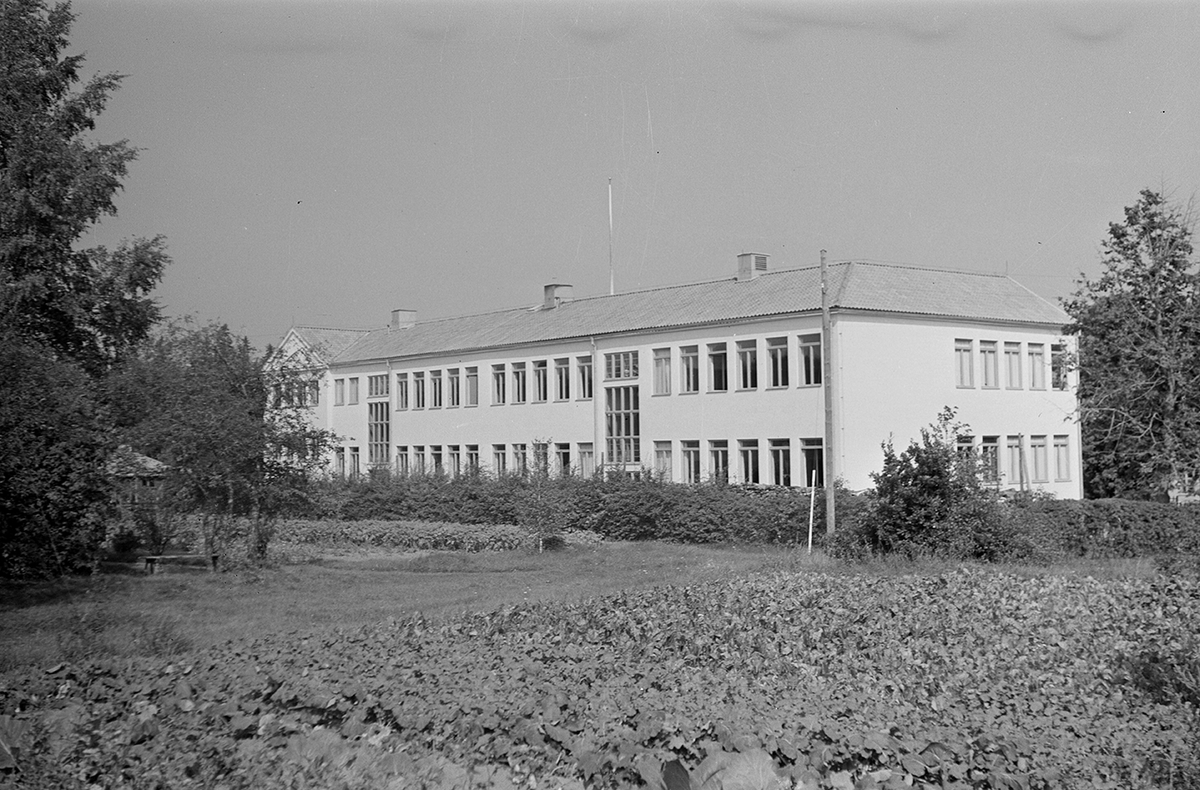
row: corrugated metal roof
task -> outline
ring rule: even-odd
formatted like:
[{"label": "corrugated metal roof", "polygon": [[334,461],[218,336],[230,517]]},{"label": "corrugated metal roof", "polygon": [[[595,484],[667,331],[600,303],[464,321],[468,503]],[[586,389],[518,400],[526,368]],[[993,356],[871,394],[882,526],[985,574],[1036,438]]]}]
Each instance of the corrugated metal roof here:
[{"label": "corrugated metal roof", "polygon": [[[761,317],[820,311],[820,273],[817,267],[763,273],[753,280],[738,282],[735,278],[564,301],[554,309],[522,308],[419,322],[408,329],[377,329],[361,335],[335,356],[339,364],[365,360],[460,352],[655,329],[722,323]],[[1006,276],[872,263],[831,263],[828,274],[832,308],[975,319],[1011,323],[1065,325],[1070,319],[1061,309]]]}]

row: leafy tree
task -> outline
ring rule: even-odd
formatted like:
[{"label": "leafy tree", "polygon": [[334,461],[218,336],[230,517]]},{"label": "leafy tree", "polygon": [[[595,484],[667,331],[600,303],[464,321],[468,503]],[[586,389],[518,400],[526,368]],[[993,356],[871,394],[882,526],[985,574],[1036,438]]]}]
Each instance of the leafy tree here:
[{"label": "leafy tree", "polygon": [[1173,482],[1200,468],[1200,283],[1192,257],[1193,218],[1190,209],[1171,202],[1158,193],[1143,189],[1139,201],[1125,209],[1125,222],[1112,223],[1102,246],[1103,274],[1095,281],[1084,280],[1064,306],[1073,320],[1065,331],[1078,337],[1079,405],[1086,493],[1090,496],[1143,498],[1163,495]]},{"label": "leafy tree", "polygon": [[0,327],[0,378],[4,381],[0,411],[0,577],[62,575],[87,564],[104,533],[104,521],[110,500],[109,482],[102,471],[108,450],[107,419],[91,379],[75,364],[57,360],[34,344],[18,341]]},{"label": "leafy tree", "polygon": [[96,75],[75,92],[83,55],[63,56],[73,15],[68,3],[50,7],[42,0],[5,0],[0,5],[0,321],[14,329],[19,337],[36,340],[63,358],[74,359],[95,375],[104,370],[142,340],[159,317],[159,308],[149,295],[169,261],[162,237],[125,242],[113,253],[104,248],[76,249],[76,242],[103,216],[115,214],[115,196],[137,151],[126,141],[95,143],[85,138],[122,78],[115,74]]},{"label": "leafy tree", "polygon": [[301,402],[269,404],[270,396],[276,388],[300,391],[287,372],[272,371],[244,337],[235,336],[225,325],[194,326],[176,323],[168,325],[112,373],[109,384],[116,424],[122,440],[170,466],[163,490],[170,507],[202,517],[207,548],[217,550],[237,518],[249,524],[251,557],[263,560],[277,517],[305,503],[311,480],[329,448],[330,434],[309,427]]}]

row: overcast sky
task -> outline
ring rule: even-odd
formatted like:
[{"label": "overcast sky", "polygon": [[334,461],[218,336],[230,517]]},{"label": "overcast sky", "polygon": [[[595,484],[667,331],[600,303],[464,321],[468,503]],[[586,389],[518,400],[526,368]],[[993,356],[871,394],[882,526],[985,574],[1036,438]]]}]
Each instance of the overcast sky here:
[{"label": "overcast sky", "polygon": [[392,307],[416,308],[421,317],[439,317],[537,303],[545,281],[572,282],[576,296],[607,293],[609,280],[608,180],[613,184],[615,288],[621,291],[732,275],[739,251],[768,252],[772,269],[814,265],[825,247],[831,260],[860,259],[1009,274],[1048,298],[1069,293],[1081,272],[1096,275],[1101,237],[1145,186],[1188,200],[1200,184],[1200,3],[1020,3],[507,2],[76,0],[71,52],[86,52],[85,75],[113,70],[129,75],[97,125],[97,140],[127,138],[144,151],[131,169],[116,218],[108,218],[88,242],[114,245],[125,236],[165,234],[174,260],[158,293],[169,314],[224,320],[261,347],[278,340],[291,325],[370,327],[386,324]]}]

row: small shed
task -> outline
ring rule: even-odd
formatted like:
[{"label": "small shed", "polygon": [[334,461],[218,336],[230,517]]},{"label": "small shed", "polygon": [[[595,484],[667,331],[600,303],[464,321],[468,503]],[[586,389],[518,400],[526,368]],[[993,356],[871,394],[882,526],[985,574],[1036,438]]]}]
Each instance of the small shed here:
[{"label": "small shed", "polygon": [[161,494],[162,482],[169,467],[163,462],[135,451],[127,445],[121,445],[110,457],[106,466],[106,470],[116,484],[118,503],[122,508],[137,509],[157,506]]}]

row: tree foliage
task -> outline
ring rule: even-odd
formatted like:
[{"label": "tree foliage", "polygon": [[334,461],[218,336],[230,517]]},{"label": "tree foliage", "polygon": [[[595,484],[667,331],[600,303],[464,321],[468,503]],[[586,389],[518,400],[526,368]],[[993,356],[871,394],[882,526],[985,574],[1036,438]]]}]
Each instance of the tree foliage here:
[{"label": "tree foliage", "polygon": [[1139,201],[1125,209],[1125,221],[1111,224],[1102,246],[1102,273],[1096,281],[1084,280],[1064,306],[1073,321],[1065,330],[1078,337],[1079,402],[1086,492],[1092,497],[1115,496],[1142,498],[1160,495],[1184,474],[1194,474],[1200,465],[1200,282],[1192,256],[1193,218],[1189,210],[1150,190],[1142,190]]},{"label": "tree foliage", "polygon": [[115,214],[114,198],[137,152],[127,141],[97,143],[86,138],[122,77],[118,74],[95,75],[74,92],[84,56],[63,54],[73,16],[67,3],[49,7],[41,0],[6,0],[0,4],[0,319],[22,338],[38,341],[61,357],[75,360],[93,374],[103,371],[140,341],[159,318],[159,308],[150,296],[168,261],[162,237],[125,242],[112,253],[104,248],[76,249],[78,241],[102,217]]},{"label": "tree foliage", "polygon": [[309,482],[328,448],[329,434],[309,426],[300,405],[269,405],[269,396],[276,384],[285,383],[289,373],[270,370],[245,337],[238,337],[224,325],[195,326],[177,323],[167,325],[110,376],[109,391],[118,430],[123,441],[170,466],[165,485],[166,503],[177,510],[201,515],[206,525],[206,540],[219,545],[236,517],[250,519],[252,552],[261,560],[276,518],[303,503]]}]

